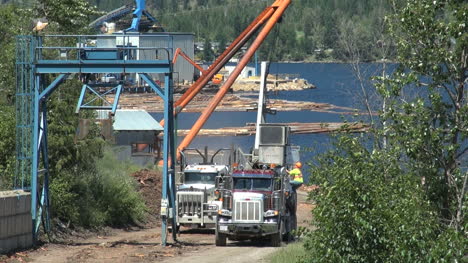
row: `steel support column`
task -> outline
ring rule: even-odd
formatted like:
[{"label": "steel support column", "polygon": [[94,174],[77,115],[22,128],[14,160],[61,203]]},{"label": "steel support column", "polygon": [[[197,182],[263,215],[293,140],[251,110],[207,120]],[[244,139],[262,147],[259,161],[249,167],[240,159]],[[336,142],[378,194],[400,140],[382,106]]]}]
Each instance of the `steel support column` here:
[{"label": "steel support column", "polygon": [[175,200],[176,193],[175,188],[175,131],[174,123],[173,100],[172,74],[165,74],[164,89],[159,86],[146,74],[139,75],[147,82],[151,89],[163,98],[164,104],[164,120],[170,120],[167,125],[164,126],[163,147],[163,173],[162,192],[161,205],[162,227],[161,237],[163,246],[167,245],[167,232],[168,224],[172,225],[172,230],[173,240],[176,241],[177,239],[176,233]]}]

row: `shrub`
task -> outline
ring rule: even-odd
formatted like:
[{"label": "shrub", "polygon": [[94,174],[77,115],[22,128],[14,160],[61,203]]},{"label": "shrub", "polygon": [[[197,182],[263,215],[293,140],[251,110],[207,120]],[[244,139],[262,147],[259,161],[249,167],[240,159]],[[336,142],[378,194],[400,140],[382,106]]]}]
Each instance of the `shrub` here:
[{"label": "shrub", "polygon": [[[401,170],[399,155],[393,152],[375,150],[370,152],[354,137],[341,137],[336,145],[338,150],[329,153],[320,158],[319,165],[311,173],[320,184],[320,189],[311,193],[318,206],[313,210],[315,231],[305,240],[305,248],[309,251],[311,262],[424,262],[439,261],[442,256],[449,260],[462,257],[459,234],[448,232],[440,227],[435,210],[427,199],[421,186],[421,180],[409,171]],[[452,247],[452,253],[441,252],[448,247]],[[443,243],[446,239],[451,239],[450,245]]]},{"label": "shrub", "polygon": [[70,172],[61,174],[53,178],[51,185],[51,195],[53,214],[63,220],[78,225],[89,227],[96,227],[104,225],[118,226],[135,223],[144,219],[146,207],[142,198],[136,189],[136,185],[129,174],[137,168],[128,162],[122,162],[117,160],[110,149],[106,149],[103,157],[96,161],[96,171],[79,172],[73,173]]}]

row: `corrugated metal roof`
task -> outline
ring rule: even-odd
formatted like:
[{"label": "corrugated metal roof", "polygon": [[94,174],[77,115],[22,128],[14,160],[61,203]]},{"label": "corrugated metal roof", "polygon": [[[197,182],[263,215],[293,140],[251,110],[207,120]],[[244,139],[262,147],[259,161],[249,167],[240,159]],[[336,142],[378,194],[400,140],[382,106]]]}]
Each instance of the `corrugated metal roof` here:
[{"label": "corrugated metal roof", "polygon": [[144,110],[117,110],[114,117],[113,129],[116,131],[162,131],[163,127],[148,113]]}]

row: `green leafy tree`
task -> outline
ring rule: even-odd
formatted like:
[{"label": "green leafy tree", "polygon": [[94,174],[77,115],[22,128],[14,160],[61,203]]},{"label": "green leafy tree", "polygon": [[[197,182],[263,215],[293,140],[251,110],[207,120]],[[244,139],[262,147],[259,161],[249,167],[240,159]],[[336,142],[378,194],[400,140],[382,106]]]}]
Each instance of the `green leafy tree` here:
[{"label": "green leafy tree", "polygon": [[14,101],[15,103],[15,88],[16,84],[15,77],[15,35],[27,33],[30,29],[29,18],[31,14],[29,11],[20,9],[14,4],[5,4],[0,7],[0,32],[2,36],[0,39],[0,45],[3,49],[0,53],[0,189],[6,190],[12,188],[14,184],[15,162],[15,138],[16,132],[15,127],[16,123]]},{"label": "green leafy tree", "polygon": [[29,11],[20,9],[15,4],[5,4],[0,7],[0,26],[0,32],[2,36],[0,39],[0,45],[3,49],[0,53],[0,104],[9,105],[14,105],[15,84],[16,86],[14,71],[15,73],[15,39],[16,35],[23,34],[31,32],[29,17],[31,17],[31,13]]},{"label": "green leafy tree", "polygon": [[89,31],[87,26],[92,16],[95,16],[101,14],[94,5],[93,6],[84,0],[62,0],[58,1],[54,0],[39,0],[37,9],[36,10],[38,17],[46,17],[50,23],[50,27],[49,31],[55,31],[68,34],[76,34],[85,33]]},{"label": "green leafy tree", "polygon": [[[388,109],[382,117],[388,124],[386,134],[394,147],[402,149],[408,159],[408,164],[424,183],[429,198],[438,209],[441,221],[461,231],[466,223],[464,215],[468,173],[466,167],[460,167],[467,162],[468,140],[468,110],[467,93],[468,67],[468,36],[467,23],[468,3],[464,1],[442,1],[412,0],[399,7],[399,11],[392,19],[390,31],[397,45],[400,68],[394,75],[383,79],[382,85],[378,87],[382,96],[388,100]],[[418,89],[423,91],[423,95],[411,100],[406,99],[401,95],[410,89]]]},{"label": "green leafy tree", "polygon": [[376,87],[386,103],[381,112],[382,125],[374,127],[374,133],[365,140],[344,136],[338,138],[335,150],[320,157],[316,168],[310,172],[320,184],[320,189],[312,194],[318,205],[313,212],[315,231],[310,235],[305,244],[310,253],[309,261],[316,262],[459,262],[464,258],[466,247],[466,195],[468,173],[466,167],[468,114],[466,85],[468,77],[467,62],[468,38],[466,18],[468,3],[461,1],[443,1],[411,0],[395,6],[396,14],[389,16],[390,33],[398,49],[399,70],[390,75],[383,75]]},{"label": "green leafy tree", "polygon": [[15,127],[16,121],[14,111],[14,107],[0,104],[0,171],[0,190],[8,190],[12,189],[14,183],[13,180],[13,176],[15,172],[15,143],[16,145],[15,136]]},{"label": "green leafy tree", "polygon": [[204,42],[204,47],[202,55],[202,59],[206,61],[213,61],[214,57],[214,53],[212,47],[210,39],[206,38]]},{"label": "green leafy tree", "polygon": [[[407,171],[400,168],[399,151],[374,150],[370,151],[366,146],[365,142],[353,137],[343,136],[338,139],[335,145],[337,149],[319,157],[319,165],[310,172],[319,183],[321,188],[312,194],[312,198],[317,202],[317,207],[313,210],[314,220],[313,224],[316,228],[305,242],[305,247],[309,252],[310,262],[430,262],[432,249],[436,247],[432,241],[438,238],[438,221],[431,206],[426,200],[424,191],[419,180],[411,170]],[[450,259],[462,256],[460,251],[446,256]]]},{"label": "green leafy tree", "polygon": [[[74,108],[82,83],[77,80],[66,80],[47,101],[48,111],[49,144],[50,184],[53,216],[76,225],[97,226],[104,224],[119,225],[138,221],[142,219],[145,210],[144,203],[136,192],[135,187],[128,175],[128,165],[109,157],[110,153],[104,156],[104,142],[100,137],[96,126],[91,127],[91,134],[83,140],[75,140],[75,133],[79,118],[93,118],[92,112],[82,112],[79,116],[74,113]],[[96,9],[83,0],[73,1],[64,0],[58,1],[43,0],[36,3],[39,7],[30,11],[8,4],[0,7],[0,20],[5,23],[0,24],[2,52],[0,54],[0,189],[12,189],[15,159],[15,109],[13,105],[15,94],[15,36],[19,34],[32,34],[31,18],[46,18],[50,24],[43,32],[50,34],[79,34],[86,33],[90,17],[98,13]],[[54,46],[73,46],[76,44],[70,40],[66,43],[55,40]],[[116,163],[121,164],[117,168]]]}]

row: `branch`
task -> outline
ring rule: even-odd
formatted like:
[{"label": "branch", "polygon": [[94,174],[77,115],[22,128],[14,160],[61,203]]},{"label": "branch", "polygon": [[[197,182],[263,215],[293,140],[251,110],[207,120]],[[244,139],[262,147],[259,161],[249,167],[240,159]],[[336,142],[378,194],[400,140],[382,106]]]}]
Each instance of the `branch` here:
[{"label": "branch", "polygon": [[467,181],[468,176],[468,172],[465,173],[465,174],[463,186],[461,192],[458,197],[458,206],[456,220],[457,222],[456,227],[458,231],[462,222],[463,214],[463,204],[466,191]]}]

